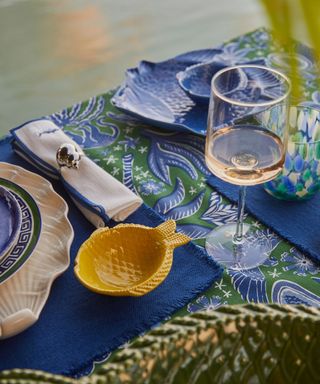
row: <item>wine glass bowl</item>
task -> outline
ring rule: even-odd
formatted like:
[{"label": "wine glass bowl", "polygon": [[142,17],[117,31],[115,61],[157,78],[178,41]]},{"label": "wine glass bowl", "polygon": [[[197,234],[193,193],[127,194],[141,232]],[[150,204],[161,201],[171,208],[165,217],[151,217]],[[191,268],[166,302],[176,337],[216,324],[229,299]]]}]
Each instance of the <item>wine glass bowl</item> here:
[{"label": "wine glass bowl", "polygon": [[288,98],[290,91],[290,83],[287,77],[278,71],[263,66],[251,65],[241,65],[222,69],[212,78],[205,155],[208,168],[214,175],[227,182],[240,186],[237,223],[219,227],[210,232],[206,240],[206,247],[209,253],[217,260],[234,269],[247,269],[255,267],[263,263],[270,254],[269,242],[257,241],[256,228],[243,223],[244,205],[246,191],[245,186],[260,184],[273,179],[281,172],[285,159],[287,139],[287,126]]}]

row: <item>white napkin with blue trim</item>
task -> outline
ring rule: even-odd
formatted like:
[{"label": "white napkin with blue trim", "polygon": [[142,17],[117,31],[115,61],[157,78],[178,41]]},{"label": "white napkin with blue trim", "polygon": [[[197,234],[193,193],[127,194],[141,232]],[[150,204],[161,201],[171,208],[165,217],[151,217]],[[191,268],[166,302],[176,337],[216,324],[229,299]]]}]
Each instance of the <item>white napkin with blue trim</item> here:
[{"label": "white napkin with blue trim", "polygon": [[[125,220],[128,216],[139,208],[143,200],[120,182],[97,165],[84,154],[81,148],[56,125],[50,120],[43,119],[30,122],[13,130],[12,133],[15,139],[14,148],[17,153],[41,170],[50,176],[56,178],[60,178],[71,197],[75,203],[85,216],[94,226],[98,227],[105,226],[110,219],[119,222]],[[55,157],[58,149],[61,145],[67,143],[73,144],[81,155],[78,168],[59,167]]]}]

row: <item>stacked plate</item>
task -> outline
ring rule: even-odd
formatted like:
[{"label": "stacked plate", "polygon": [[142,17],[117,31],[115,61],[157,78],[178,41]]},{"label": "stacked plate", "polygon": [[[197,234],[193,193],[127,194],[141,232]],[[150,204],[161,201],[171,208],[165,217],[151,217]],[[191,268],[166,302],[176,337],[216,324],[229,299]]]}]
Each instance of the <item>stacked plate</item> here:
[{"label": "stacked plate", "polygon": [[50,183],[43,178],[20,167],[5,163],[0,163],[0,339],[12,336],[24,330],[36,321],[47,299],[53,280],[69,266],[69,253],[73,235],[72,227],[67,218],[68,207],[64,200],[54,191]]},{"label": "stacked plate", "polygon": [[[279,52],[277,48],[273,43],[271,34],[262,28],[216,48],[191,51],[161,62],[141,61],[137,67],[128,69],[124,83],[119,87],[112,99],[113,106],[149,124],[168,130],[184,132],[190,132],[200,135],[206,135],[207,117],[212,78],[219,70],[236,65],[255,65],[271,67],[279,70],[285,73],[289,71],[292,57],[285,52]],[[297,42],[294,48],[296,53],[297,65],[307,92],[307,100],[303,104],[319,109],[319,94],[316,82],[318,75],[318,67],[311,49]],[[240,87],[246,79],[241,75],[234,86]],[[310,89],[314,89],[312,96],[308,94]],[[256,77],[257,86],[261,85]],[[269,82],[272,86],[272,77]]]},{"label": "stacked plate", "polygon": [[0,261],[4,260],[16,243],[19,233],[21,225],[22,219],[22,215],[20,207],[17,200],[11,192],[7,189],[3,187],[0,187],[0,225],[1,229],[0,236]]},{"label": "stacked plate", "polygon": [[[227,58],[225,52],[228,46],[222,48],[191,51],[162,62],[156,63],[141,61],[137,67],[126,70],[126,80],[117,91],[112,99],[112,104],[121,110],[148,123],[161,128],[177,131],[187,131],[202,135],[206,135],[206,129],[211,80],[214,74],[225,67],[236,64],[266,65],[266,60],[259,58],[248,59],[244,57],[235,62]],[[234,45],[230,42],[229,46]]]}]

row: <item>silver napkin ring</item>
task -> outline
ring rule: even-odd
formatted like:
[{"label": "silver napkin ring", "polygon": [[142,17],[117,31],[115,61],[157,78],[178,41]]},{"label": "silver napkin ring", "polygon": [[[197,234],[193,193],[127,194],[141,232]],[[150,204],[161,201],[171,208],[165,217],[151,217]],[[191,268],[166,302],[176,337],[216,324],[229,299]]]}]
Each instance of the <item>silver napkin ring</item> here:
[{"label": "silver napkin ring", "polygon": [[58,149],[56,155],[56,159],[59,166],[60,167],[66,166],[68,168],[73,168],[78,169],[80,160],[81,160],[81,154],[78,150],[76,146],[70,143],[63,143]]}]

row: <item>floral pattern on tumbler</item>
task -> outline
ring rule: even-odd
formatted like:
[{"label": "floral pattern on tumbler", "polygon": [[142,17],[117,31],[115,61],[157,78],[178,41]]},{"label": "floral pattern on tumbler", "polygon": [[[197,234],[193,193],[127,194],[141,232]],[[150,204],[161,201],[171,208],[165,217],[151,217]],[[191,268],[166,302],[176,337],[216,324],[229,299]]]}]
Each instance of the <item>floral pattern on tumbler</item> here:
[{"label": "floral pattern on tumbler", "polygon": [[289,128],[289,137],[285,163],[282,173],[274,180],[265,183],[265,188],[268,193],[280,199],[291,200],[303,200],[311,198],[320,188],[320,111],[312,108],[299,106],[301,107],[291,107],[290,111]]}]

